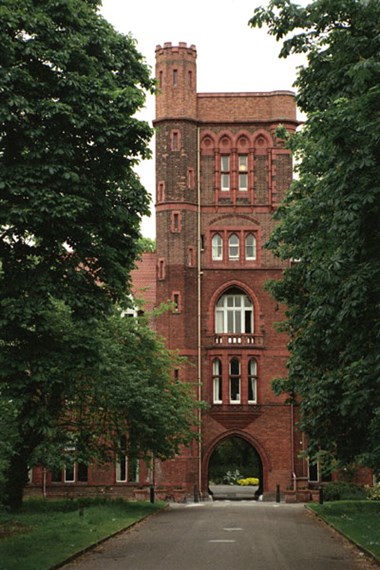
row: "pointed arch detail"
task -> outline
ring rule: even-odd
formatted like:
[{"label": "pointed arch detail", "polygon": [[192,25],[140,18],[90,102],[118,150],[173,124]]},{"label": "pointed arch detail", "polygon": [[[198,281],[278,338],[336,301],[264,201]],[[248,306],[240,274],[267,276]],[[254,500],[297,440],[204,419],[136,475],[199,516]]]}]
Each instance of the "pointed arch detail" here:
[{"label": "pointed arch detail", "polygon": [[231,437],[240,437],[252,446],[259,456],[262,463],[264,478],[264,490],[267,484],[267,475],[272,469],[272,465],[269,457],[265,449],[259,441],[254,437],[242,430],[232,429],[224,432],[213,439],[208,445],[207,450],[203,453],[202,462],[202,485],[204,489],[207,488],[208,478],[208,472],[209,462],[212,454],[216,448],[220,444],[225,440]]}]

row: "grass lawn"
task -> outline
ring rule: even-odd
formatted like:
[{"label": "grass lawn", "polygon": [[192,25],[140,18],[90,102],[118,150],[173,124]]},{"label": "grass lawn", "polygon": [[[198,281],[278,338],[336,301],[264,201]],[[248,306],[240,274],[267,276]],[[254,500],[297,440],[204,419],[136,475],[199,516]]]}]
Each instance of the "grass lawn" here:
[{"label": "grass lawn", "polygon": [[[109,535],[128,526],[163,507],[165,503],[159,502],[153,504],[146,502],[129,502],[121,500],[86,500],[80,502],[63,500],[57,501],[27,500],[21,512],[14,514],[0,512],[0,570],[44,570],[62,562],[70,556]],[[82,516],[79,509],[81,502],[84,506]]]},{"label": "grass lawn", "polygon": [[364,500],[360,501],[346,501],[326,502],[322,505],[316,504],[309,504],[310,508],[323,518],[327,522],[340,531],[356,543],[374,555],[379,562],[380,560],[380,501],[375,501]]}]

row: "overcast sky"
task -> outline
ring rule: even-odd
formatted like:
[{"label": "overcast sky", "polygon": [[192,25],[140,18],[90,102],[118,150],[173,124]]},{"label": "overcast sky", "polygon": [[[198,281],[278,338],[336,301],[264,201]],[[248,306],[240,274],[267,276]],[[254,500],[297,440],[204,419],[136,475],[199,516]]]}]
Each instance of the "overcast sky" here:
[{"label": "overcast sky", "polygon": [[[222,92],[292,90],[296,75],[296,67],[302,63],[302,58],[293,56],[285,60],[278,57],[281,45],[268,35],[264,29],[252,29],[247,24],[257,6],[267,4],[266,0],[188,0],[184,3],[177,0],[103,0],[102,15],[119,31],[126,34],[130,32],[136,40],[138,49],[144,56],[150,67],[154,70],[156,45],[162,45],[166,42],[194,44],[197,49],[197,92]],[[138,171],[142,181],[154,199],[155,188],[154,173],[154,160],[142,164]],[[155,238],[154,214],[151,218],[143,220],[142,231],[145,236]],[[154,99],[149,97],[142,117],[150,122],[154,119]],[[298,0],[297,4],[306,5],[308,0]]]}]

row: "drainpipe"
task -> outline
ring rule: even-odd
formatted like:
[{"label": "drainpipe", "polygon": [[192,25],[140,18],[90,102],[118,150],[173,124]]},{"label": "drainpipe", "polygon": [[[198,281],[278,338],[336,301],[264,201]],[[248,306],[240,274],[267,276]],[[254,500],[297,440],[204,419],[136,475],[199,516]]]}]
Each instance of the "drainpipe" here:
[{"label": "drainpipe", "polygon": [[[197,349],[198,401],[200,404],[202,395],[201,387],[202,379],[201,336],[201,278],[202,274],[201,267],[201,194],[200,167],[200,130],[197,126]],[[198,447],[198,492],[201,493],[202,485],[202,464],[201,441],[202,432],[201,419],[201,411],[199,408],[198,413],[198,434],[199,438]]]},{"label": "drainpipe", "polygon": [[296,490],[296,479],[295,468],[294,447],[294,406],[292,402],[290,405],[291,406],[290,410],[291,414],[291,466],[292,472],[293,486],[293,490]]}]

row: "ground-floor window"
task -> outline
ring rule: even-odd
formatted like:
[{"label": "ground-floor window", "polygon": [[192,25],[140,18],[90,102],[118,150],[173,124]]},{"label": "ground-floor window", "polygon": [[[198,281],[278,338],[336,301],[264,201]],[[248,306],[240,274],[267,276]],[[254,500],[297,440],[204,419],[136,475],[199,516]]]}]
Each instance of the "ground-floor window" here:
[{"label": "ground-floor window", "polygon": [[307,462],[308,466],[308,479],[310,483],[326,482],[330,482],[332,480],[332,476],[331,472],[325,472],[319,462],[312,462],[308,460]]},{"label": "ground-floor window", "polygon": [[130,457],[127,454],[127,441],[125,436],[122,436],[120,439],[119,449],[117,453],[116,462],[116,482],[122,483],[123,482],[139,482],[139,459]]},{"label": "ground-floor window", "polygon": [[54,483],[65,483],[88,482],[88,466],[83,463],[72,462],[68,462],[61,467],[56,467],[51,470],[51,481]]}]

